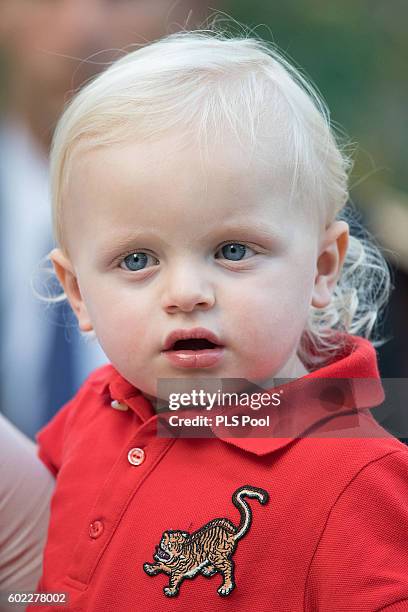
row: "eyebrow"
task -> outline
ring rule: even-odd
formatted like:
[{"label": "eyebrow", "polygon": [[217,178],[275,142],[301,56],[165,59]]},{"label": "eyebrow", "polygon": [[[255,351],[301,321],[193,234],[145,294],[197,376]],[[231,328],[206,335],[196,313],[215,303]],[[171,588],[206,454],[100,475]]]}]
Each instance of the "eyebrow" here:
[{"label": "eyebrow", "polygon": [[223,235],[227,233],[246,234],[255,233],[259,236],[265,239],[271,239],[282,240],[285,234],[282,228],[278,228],[274,226],[268,226],[265,222],[251,221],[246,220],[241,222],[226,222],[217,226],[217,227],[202,235],[200,238],[205,239],[211,236]]},{"label": "eyebrow", "polygon": [[[238,222],[236,221],[232,222],[227,221],[202,233],[197,236],[197,242],[204,242],[209,239],[216,241],[224,238],[249,240],[253,234],[254,239],[278,242],[284,239],[285,233],[280,229],[272,226],[268,227],[264,222]],[[110,256],[112,252],[120,250],[124,251],[137,243],[142,243],[145,241],[158,240],[166,247],[170,246],[166,238],[152,228],[146,228],[142,230],[128,231],[124,234],[112,236],[108,244],[98,245],[102,255]]]},{"label": "eyebrow", "polygon": [[102,245],[101,249],[108,251],[112,250],[112,248],[117,249],[124,249],[130,246],[136,242],[147,240],[157,239],[162,240],[161,236],[155,231],[150,229],[146,229],[140,230],[135,229],[133,232],[128,230],[124,233],[119,235],[113,235],[109,237],[109,242],[105,250],[105,245]]}]

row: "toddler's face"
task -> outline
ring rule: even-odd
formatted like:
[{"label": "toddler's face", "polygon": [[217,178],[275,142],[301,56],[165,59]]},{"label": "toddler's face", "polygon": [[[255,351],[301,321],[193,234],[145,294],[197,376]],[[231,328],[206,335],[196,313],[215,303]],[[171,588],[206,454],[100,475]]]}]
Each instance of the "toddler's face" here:
[{"label": "toddler's face", "polygon": [[[53,261],[83,330],[93,329],[111,362],[134,385],[150,396],[156,396],[157,378],[243,378],[265,385],[273,377],[296,377],[307,373],[296,353],[311,303],[321,307],[329,298],[342,258],[341,244],[346,247],[345,224],[336,223],[337,230],[321,236],[316,224],[288,206],[289,180],[276,158],[268,167],[254,160],[250,163],[243,152],[232,146],[214,147],[205,163],[198,150],[180,148],[171,137],[152,143],[131,143],[93,150],[77,155],[74,160],[65,202],[64,221],[69,260],[60,250],[53,251]],[[173,344],[177,337],[168,336],[178,330],[189,331],[201,327],[196,336],[207,336],[207,341],[186,340]]]}]

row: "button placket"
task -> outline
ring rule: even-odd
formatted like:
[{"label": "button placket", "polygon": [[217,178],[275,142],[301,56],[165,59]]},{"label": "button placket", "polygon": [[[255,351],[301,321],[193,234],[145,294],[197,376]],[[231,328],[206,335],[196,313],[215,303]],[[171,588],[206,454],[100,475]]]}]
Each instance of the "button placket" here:
[{"label": "button placket", "polygon": [[[155,425],[153,421],[146,422],[137,430],[124,448],[118,452],[117,460],[102,488],[88,519],[87,538],[80,540],[75,548],[71,565],[68,571],[68,578],[83,585],[88,584],[99,561],[132,497],[136,494],[141,484],[157,466],[175,441],[170,439],[160,439],[155,436]],[[137,465],[144,465],[137,471],[129,459],[129,455]],[[149,460],[147,463],[145,447],[149,444]],[[104,517],[103,521],[99,518],[103,512]],[[115,495],[111,495],[114,489]]]}]

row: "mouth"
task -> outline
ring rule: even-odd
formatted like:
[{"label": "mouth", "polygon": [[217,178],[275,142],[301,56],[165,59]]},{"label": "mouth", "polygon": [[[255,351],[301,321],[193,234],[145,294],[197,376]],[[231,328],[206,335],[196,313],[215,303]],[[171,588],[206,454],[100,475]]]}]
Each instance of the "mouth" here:
[{"label": "mouth", "polygon": [[209,349],[213,349],[220,345],[218,345],[204,338],[196,338],[198,339],[190,338],[192,339],[178,340],[167,350],[180,351],[199,351]]},{"label": "mouth", "polygon": [[224,351],[224,347],[214,333],[204,328],[195,328],[188,330],[176,330],[170,334],[166,339],[162,353],[172,364],[182,368],[195,368],[210,367],[217,364],[220,360]]},{"label": "mouth", "polygon": [[162,548],[158,546],[156,546],[156,552],[153,557],[160,561],[168,561],[171,559],[171,555],[166,551]]}]

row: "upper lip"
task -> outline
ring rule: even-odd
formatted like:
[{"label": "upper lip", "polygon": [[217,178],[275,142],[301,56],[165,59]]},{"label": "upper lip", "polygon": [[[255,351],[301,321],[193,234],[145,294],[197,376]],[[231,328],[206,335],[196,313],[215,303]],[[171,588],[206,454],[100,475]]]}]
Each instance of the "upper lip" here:
[{"label": "upper lip", "polygon": [[205,339],[211,342],[216,345],[221,345],[219,338],[211,331],[205,328],[199,327],[189,329],[178,329],[173,331],[167,336],[165,340],[163,349],[164,351],[170,349],[178,340],[195,339]]}]

